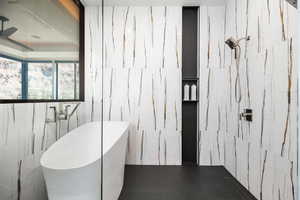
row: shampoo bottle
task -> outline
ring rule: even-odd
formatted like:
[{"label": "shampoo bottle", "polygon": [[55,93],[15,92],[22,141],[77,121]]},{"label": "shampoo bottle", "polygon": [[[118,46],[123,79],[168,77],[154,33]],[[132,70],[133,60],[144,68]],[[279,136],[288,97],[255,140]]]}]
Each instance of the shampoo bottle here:
[{"label": "shampoo bottle", "polygon": [[185,84],[184,89],[184,101],[188,101],[190,100],[189,96],[190,96],[189,92],[190,94],[190,86],[187,84]]}]

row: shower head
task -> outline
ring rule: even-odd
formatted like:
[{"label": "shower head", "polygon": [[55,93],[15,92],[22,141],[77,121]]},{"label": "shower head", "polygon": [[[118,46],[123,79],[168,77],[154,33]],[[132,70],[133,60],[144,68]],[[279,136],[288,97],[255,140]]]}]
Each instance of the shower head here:
[{"label": "shower head", "polygon": [[240,41],[244,40],[248,41],[250,40],[250,36],[246,36],[248,37],[241,38],[237,40],[232,37],[231,37],[224,42],[233,50],[237,48],[238,46],[239,48],[239,45]]},{"label": "shower head", "polygon": [[231,37],[224,42],[232,49],[236,49],[238,45],[238,41],[237,41],[232,37]]}]

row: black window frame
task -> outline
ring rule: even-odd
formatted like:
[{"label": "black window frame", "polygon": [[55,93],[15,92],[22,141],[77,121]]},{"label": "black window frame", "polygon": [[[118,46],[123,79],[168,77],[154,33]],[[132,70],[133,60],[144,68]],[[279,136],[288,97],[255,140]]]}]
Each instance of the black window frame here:
[{"label": "black window frame", "polygon": [[[15,61],[22,62],[22,75],[21,73],[22,81],[22,88],[21,86],[22,93],[22,99],[0,99],[0,104],[6,104],[29,103],[44,103],[67,102],[84,102],[85,100],[85,64],[84,66],[85,60],[84,62],[85,54],[85,29],[84,31],[85,25],[85,11],[84,7],[80,1],[76,0],[73,1],[78,5],[80,13],[79,26],[79,61],[72,61],[50,60],[52,61],[46,60],[48,61],[42,60],[24,60],[16,58],[2,54],[0,54],[0,57],[13,60]],[[56,99],[24,99],[23,97],[26,96],[28,97],[28,73],[24,75],[24,70],[28,72],[28,63],[34,63],[32,62],[39,63],[48,62],[62,63],[66,62],[79,63],[79,98],[77,99],[57,99],[58,97],[56,94]],[[26,94],[23,93],[25,92]]]}]

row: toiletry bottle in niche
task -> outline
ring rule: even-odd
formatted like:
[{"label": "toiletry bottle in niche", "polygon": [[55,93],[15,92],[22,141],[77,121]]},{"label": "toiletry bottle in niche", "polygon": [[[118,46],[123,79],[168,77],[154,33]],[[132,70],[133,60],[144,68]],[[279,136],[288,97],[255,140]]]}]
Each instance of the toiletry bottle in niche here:
[{"label": "toiletry bottle in niche", "polygon": [[191,99],[192,101],[196,101],[197,99],[197,88],[196,84],[193,84],[191,87]]},{"label": "toiletry bottle in niche", "polygon": [[190,86],[187,84],[185,84],[184,89],[184,101],[189,101],[190,97],[189,99],[190,93],[189,95],[190,91]]}]

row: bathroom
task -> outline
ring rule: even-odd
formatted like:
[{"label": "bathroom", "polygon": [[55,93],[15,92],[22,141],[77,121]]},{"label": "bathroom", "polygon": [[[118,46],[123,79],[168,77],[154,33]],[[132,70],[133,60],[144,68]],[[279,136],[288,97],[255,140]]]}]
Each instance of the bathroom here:
[{"label": "bathroom", "polygon": [[299,124],[299,62],[297,54],[300,43],[297,23],[299,16],[296,0],[51,0],[0,0],[0,200],[133,200],[137,199],[158,200],[178,199],[185,200],[201,199],[206,200],[299,200],[298,134]]}]

